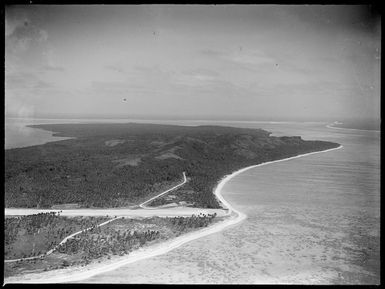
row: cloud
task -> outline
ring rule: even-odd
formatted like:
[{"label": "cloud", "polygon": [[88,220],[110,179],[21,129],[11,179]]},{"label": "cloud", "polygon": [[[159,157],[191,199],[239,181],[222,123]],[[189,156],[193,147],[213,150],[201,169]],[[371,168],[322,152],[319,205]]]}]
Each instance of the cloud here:
[{"label": "cloud", "polygon": [[140,84],[145,85],[151,84],[155,86],[163,86],[172,83],[174,78],[177,74],[179,73],[172,69],[168,69],[164,67],[160,67],[159,65],[149,66],[144,66],[136,65],[130,75],[130,79]]},{"label": "cloud", "polygon": [[120,66],[115,64],[110,64],[112,65],[104,65],[104,68],[108,70],[120,73],[124,73],[125,71],[125,69]]},{"label": "cloud", "polygon": [[5,85],[7,89],[14,89],[29,88],[34,87],[32,86],[38,82],[37,78],[33,74],[25,72],[19,72],[17,73],[6,73],[5,78]]},{"label": "cloud", "polygon": [[21,13],[20,11],[17,13],[6,13],[5,54],[5,58],[7,63],[6,72],[8,72],[11,65],[14,70],[21,71],[30,68],[51,71],[64,71],[59,66],[54,64],[53,57],[53,50],[50,43],[48,32],[37,25],[30,19],[26,13]]},{"label": "cloud", "polygon": [[36,89],[42,89],[53,88],[54,86],[50,83],[45,81],[39,80],[38,82],[37,80],[37,84],[36,82],[33,88]]},{"label": "cloud", "polygon": [[55,86],[51,83],[43,80],[31,73],[23,72],[19,72],[17,73],[9,73],[5,75],[5,86],[7,90],[7,93],[12,90],[15,91],[15,90],[22,91],[30,91],[36,89],[43,89],[52,88]]},{"label": "cloud", "polygon": [[178,85],[197,86],[203,86],[210,85],[210,83],[220,80],[218,78],[218,74],[213,72],[209,72],[201,70],[194,70],[190,71],[187,71],[174,75],[172,82]]},{"label": "cloud", "polygon": [[45,65],[41,68],[46,71],[51,71],[64,72],[65,70],[65,68],[61,66],[53,65]]},{"label": "cloud", "polygon": [[241,51],[234,52],[229,54],[225,56],[225,58],[231,61],[236,63],[256,66],[257,65],[268,64],[272,64],[276,63],[276,60],[268,56],[263,52],[262,51],[254,50],[244,51],[246,50],[239,50]]},{"label": "cloud", "polygon": [[46,42],[48,39],[48,33],[44,30],[37,27],[27,20],[23,22],[19,21],[14,23],[10,28],[9,24],[6,33],[6,39],[5,44],[7,51],[12,53],[23,52],[27,51],[31,46],[35,45],[39,45]]},{"label": "cloud", "polygon": [[206,56],[215,57],[222,56],[223,54],[223,52],[218,51],[210,49],[202,49],[204,50],[200,50],[200,53]]},{"label": "cloud", "polygon": [[5,19],[5,36],[7,37],[13,33],[17,27],[24,26],[28,26],[29,22],[30,22],[25,11],[21,10],[21,11],[17,9],[17,13],[14,12],[16,12],[12,7],[7,9],[6,8]]},{"label": "cloud", "polygon": [[216,77],[220,75],[217,71],[211,69],[203,68],[197,68],[195,69],[185,70],[181,72],[187,75],[203,75],[212,77]]},{"label": "cloud", "polygon": [[259,66],[264,65],[272,65],[278,62],[276,59],[272,57],[267,55],[266,53],[261,50],[244,48],[240,46],[238,50],[223,51],[219,51],[208,49],[200,50],[199,53],[204,56],[208,57],[213,60],[217,61],[221,61],[222,63],[234,65],[238,66],[240,68],[252,69]]},{"label": "cloud", "polygon": [[126,89],[130,87],[131,85],[125,82],[115,81],[92,81],[91,86],[91,88],[98,90],[115,90]]}]

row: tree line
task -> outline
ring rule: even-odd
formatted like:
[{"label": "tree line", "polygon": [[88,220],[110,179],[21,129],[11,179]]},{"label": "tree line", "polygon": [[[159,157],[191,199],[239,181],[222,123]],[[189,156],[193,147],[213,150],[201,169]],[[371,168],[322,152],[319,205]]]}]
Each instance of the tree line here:
[{"label": "tree line", "polygon": [[[80,224],[92,229],[83,232],[73,237],[66,242],[58,246],[51,256],[54,257],[58,254],[64,254],[70,256],[71,261],[64,260],[62,263],[54,268],[60,268],[76,264],[81,265],[88,265],[92,260],[99,259],[103,257],[110,258],[115,255],[126,255],[135,250],[149,243],[158,239],[166,239],[171,237],[167,232],[166,228],[169,228],[173,233],[176,236],[195,229],[208,226],[216,218],[216,213],[207,215],[203,213],[189,217],[168,217],[164,218],[156,217],[140,220],[123,218],[110,223],[102,227],[96,225],[104,220],[95,223],[96,217]],[[49,221],[54,217],[58,217],[57,214],[50,213],[33,217],[43,221],[46,227],[56,222]],[[23,260],[16,263],[15,266],[20,266],[25,263],[36,263],[40,260]],[[48,251],[50,247],[48,243],[45,243],[46,246],[41,253]],[[72,224],[68,218],[61,217],[66,221],[68,225]],[[59,236],[63,229],[61,226],[56,232]],[[24,236],[20,236],[24,243],[29,239]],[[145,224],[152,224],[151,229],[146,228]],[[23,258],[34,256],[26,254],[19,258]],[[35,222],[36,226],[45,229],[41,225]],[[61,236],[62,239],[67,236]],[[24,216],[29,218],[32,216]],[[19,219],[25,219],[24,217]]]}]

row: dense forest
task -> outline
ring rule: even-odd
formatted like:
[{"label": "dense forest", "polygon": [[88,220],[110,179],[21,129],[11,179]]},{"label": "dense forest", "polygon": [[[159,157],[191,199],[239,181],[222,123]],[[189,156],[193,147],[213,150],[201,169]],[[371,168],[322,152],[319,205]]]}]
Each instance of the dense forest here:
[{"label": "dense forest", "polygon": [[6,150],[5,155],[5,207],[24,207],[47,208],[62,204],[77,204],[83,207],[119,207],[135,205],[181,181],[183,170],[190,179],[183,189],[188,190],[189,203],[197,207],[216,208],[220,206],[213,193],[214,187],[223,176],[243,167],[309,152],[338,147],[336,143],[320,141],[305,141],[298,137],[272,137],[269,132],[259,129],[249,129],[215,126],[176,126],[127,123],[128,124],[67,124],[35,125],[34,127],[57,132],[56,136],[66,136],[75,138],[42,145]]}]

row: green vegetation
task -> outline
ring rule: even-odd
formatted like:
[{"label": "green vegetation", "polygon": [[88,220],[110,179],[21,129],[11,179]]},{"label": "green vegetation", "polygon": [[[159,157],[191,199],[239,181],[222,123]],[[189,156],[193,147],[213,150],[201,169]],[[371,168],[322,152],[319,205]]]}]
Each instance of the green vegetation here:
[{"label": "green vegetation", "polygon": [[[75,223],[84,229],[93,226],[93,228],[77,235],[58,247],[51,255],[32,260],[25,260],[12,263],[5,263],[5,277],[26,272],[28,270],[39,272],[76,265],[84,266],[95,260],[109,259],[113,256],[127,255],[134,250],[157,241],[168,239],[201,227],[205,227],[214,221],[215,215],[202,215],[187,217],[163,218],[158,217],[139,219],[117,219],[100,228],[95,226],[108,218],[68,218],[49,213],[28,216],[20,218],[7,218],[5,232],[7,243],[5,253],[5,258],[17,256],[34,256],[25,251],[31,249],[30,242],[32,236],[36,240],[45,238],[46,234],[41,232],[52,231],[52,225],[57,223],[58,227],[53,233],[56,237],[55,242],[58,243],[67,236],[61,233],[64,228],[73,228]],[[52,247],[50,242],[41,242],[40,248],[41,252],[45,252]],[[27,225],[31,225],[31,230],[22,229]],[[68,235],[74,232],[68,229]],[[21,249],[24,245],[28,249]]]},{"label": "green vegetation", "polygon": [[75,218],[62,217],[58,214],[53,212],[51,213],[42,213],[18,217],[7,217],[4,221],[4,236],[5,250],[4,259],[16,259],[37,256],[45,253],[57,245],[67,236],[79,231],[96,225],[110,219],[106,217],[73,217]]},{"label": "green vegetation", "polygon": [[5,207],[28,207],[49,208],[55,205],[66,204],[77,204],[83,207],[117,207],[135,205],[180,182],[183,170],[191,180],[182,188],[188,192],[188,202],[197,207],[218,208],[219,204],[213,193],[213,188],[223,176],[243,167],[309,152],[338,147],[336,143],[317,141],[305,141],[298,137],[273,137],[269,132],[258,129],[248,129],[214,126],[202,126],[192,127],[127,123],[129,124],[57,124],[32,126],[56,132],[56,136],[67,136],[76,138],[29,147],[5,150]]}]

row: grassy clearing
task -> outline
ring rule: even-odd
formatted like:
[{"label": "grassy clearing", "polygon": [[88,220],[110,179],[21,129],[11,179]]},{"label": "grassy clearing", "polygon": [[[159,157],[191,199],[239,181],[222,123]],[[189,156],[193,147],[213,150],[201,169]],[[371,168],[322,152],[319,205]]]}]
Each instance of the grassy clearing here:
[{"label": "grassy clearing", "polygon": [[118,140],[111,140],[105,141],[105,145],[111,147],[115,146],[119,144],[123,144],[125,141],[126,140],[122,140],[116,139]]},{"label": "grassy clearing", "polygon": [[147,204],[147,206],[152,207],[157,207],[166,205],[171,204],[175,204],[180,206],[195,207],[199,207],[198,203],[197,203],[194,195],[195,193],[190,187],[189,189],[189,184],[186,184],[186,185],[174,191],[159,197]]}]

